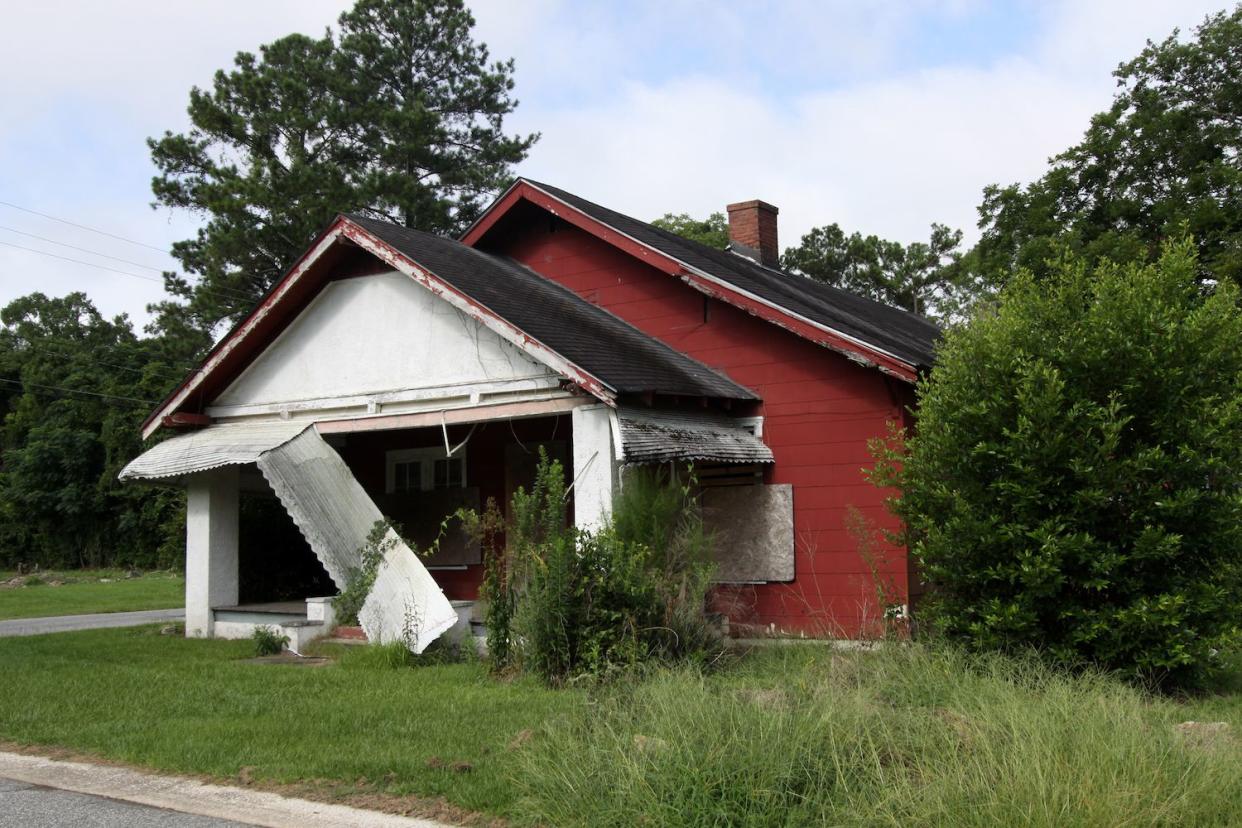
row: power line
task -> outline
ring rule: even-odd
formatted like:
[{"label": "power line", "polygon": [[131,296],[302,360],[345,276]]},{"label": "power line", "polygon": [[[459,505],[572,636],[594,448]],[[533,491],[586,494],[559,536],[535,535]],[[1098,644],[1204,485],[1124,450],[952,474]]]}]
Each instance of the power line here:
[{"label": "power line", "polygon": [[[79,259],[0,240],[0,244],[40,255],[58,259],[144,280],[162,284],[164,279],[135,273],[101,264]],[[248,303],[253,302],[253,297],[231,288],[216,286],[207,286],[199,283],[197,289],[208,294],[214,294],[218,297],[244,301]]]},{"label": "power line", "polygon": [[0,245],[7,246],[50,257],[107,271],[163,284],[163,279],[155,277],[142,275],[96,263],[74,258],[5,241],[0,241]]},{"label": "power line", "polygon": [[[27,341],[27,350],[38,353],[42,353],[48,356],[60,358],[71,356],[81,359],[94,365],[126,371],[140,375],[146,375],[147,368],[138,368],[100,360],[81,354],[75,346],[69,343],[49,340],[43,337],[37,344],[32,341]],[[155,368],[155,374],[159,377],[169,379],[181,380],[185,378],[185,373],[170,365],[168,368]],[[55,349],[64,349],[59,351]]]},{"label": "power line", "polygon": [[157,251],[171,256],[168,250],[131,239],[109,232],[48,214],[8,202],[0,200],[0,204],[21,211],[55,221],[63,224],[92,232],[115,239]]},{"label": "power line", "polygon": [[24,381],[0,378],[0,382],[24,388],[37,388],[45,390],[84,395],[112,400],[122,401],[147,405],[156,405],[155,401],[89,391],[78,389],[24,382]]},{"label": "power line", "polygon": [[45,242],[75,250],[97,256],[132,265],[148,270],[162,273],[163,269],[126,259],[114,256],[87,248],[80,247],[6,226],[0,224],[0,230],[7,231]]}]

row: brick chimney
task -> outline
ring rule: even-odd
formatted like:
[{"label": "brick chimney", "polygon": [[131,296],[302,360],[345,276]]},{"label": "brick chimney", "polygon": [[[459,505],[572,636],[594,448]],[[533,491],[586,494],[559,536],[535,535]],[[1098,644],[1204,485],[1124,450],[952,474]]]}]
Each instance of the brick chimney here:
[{"label": "brick chimney", "polygon": [[768,266],[776,268],[779,264],[779,255],[777,225],[778,207],[756,199],[727,205],[731,250]]}]

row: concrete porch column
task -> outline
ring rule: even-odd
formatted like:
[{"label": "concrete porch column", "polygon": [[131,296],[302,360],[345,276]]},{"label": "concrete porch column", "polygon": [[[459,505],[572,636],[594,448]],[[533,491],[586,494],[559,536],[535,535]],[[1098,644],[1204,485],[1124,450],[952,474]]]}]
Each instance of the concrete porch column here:
[{"label": "concrete porch column", "polygon": [[231,465],[190,475],[187,494],[186,549],[186,636],[209,638],[214,634],[212,606],[237,604],[239,595],[238,554],[239,524],[239,467]]},{"label": "concrete porch column", "polygon": [[613,419],[616,413],[607,405],[580,407],[573,409],[572,416],[574,524],[579,528],[595,531],[607,522],[611,514],[616,480],[616,467]]}]

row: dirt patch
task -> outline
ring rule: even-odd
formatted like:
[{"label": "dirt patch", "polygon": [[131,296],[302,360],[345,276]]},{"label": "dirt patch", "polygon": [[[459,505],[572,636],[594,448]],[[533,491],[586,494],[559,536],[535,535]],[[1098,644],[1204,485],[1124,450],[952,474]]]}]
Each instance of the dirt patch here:
[{"label": "dirt patch", "polygon": [[507,747],[509,751],[514,751],[519,750],[525,746],[533,739],[534,735],[533,731],[529,729],[524,729],[515,735],[513,739],[509,742]]},{"label": "dirt patch", "polygon": [[753,688],[739,691],[739,698],[744,701],[766,710],[787,710],[790,706],[790,701],[787,692],[778,688]]},{"label": "dirt patch", "polygon": [[1206,750],[1221,748],[1231,748],[1239,745],[1239,741],[1234,733],[1230,724],[1222,721],[1212,722],[1206,722],[1186,721],[1173,727],[1174,732],[1180,736],[1189,747]]}]

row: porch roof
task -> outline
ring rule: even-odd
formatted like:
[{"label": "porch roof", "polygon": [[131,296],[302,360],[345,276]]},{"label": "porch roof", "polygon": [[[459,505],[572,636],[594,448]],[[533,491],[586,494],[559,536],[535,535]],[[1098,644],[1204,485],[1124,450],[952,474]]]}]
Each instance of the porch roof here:
[{"label": "porch roof", "polygon": [[674,460],[719,462],[741,464],[771,463],[775,460],[769,447],[736,420],[706,412],[655,410],[619,407],[618,418],[624,461],[633,464],[659,463]]},{"label": "porch roof", "polygon": [[261,454],[285,443],[312,425],[306,421],[271,421],[217,425],[169,438],[151,448],[130,462],[119,474],[120,480],[152,480],[174,478],[228,465],[242,465],[255,462]]}]

